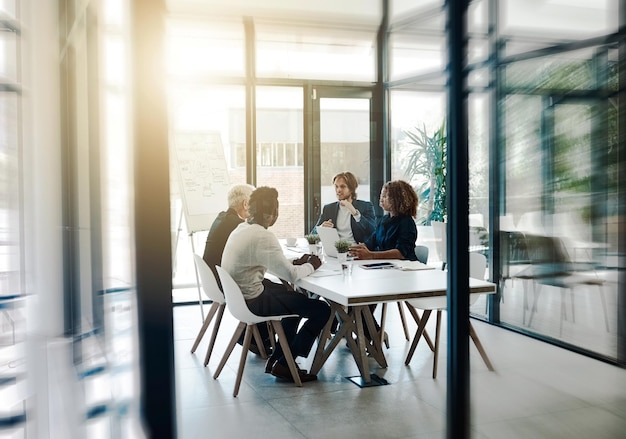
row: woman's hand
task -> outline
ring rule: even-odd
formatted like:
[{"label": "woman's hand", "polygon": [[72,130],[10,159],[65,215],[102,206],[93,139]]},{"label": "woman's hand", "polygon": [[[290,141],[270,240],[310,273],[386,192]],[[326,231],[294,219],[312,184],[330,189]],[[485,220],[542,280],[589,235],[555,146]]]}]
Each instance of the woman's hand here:
[{"label": "woman's hand", "polygon": [[349,248],[349,254],[357,259],[373,259],[373,253],[367,248],[365,244],[359,243],[354,245]]}]

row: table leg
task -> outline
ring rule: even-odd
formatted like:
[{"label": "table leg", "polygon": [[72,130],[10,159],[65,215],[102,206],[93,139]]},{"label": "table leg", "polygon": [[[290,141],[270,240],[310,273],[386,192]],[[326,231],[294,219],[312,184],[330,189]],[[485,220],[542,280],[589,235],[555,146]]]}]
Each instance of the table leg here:
[{"label": "table leg", "polygon": [[[387,368],[387,364],[382,347],[381,338],[382,340],[382,335],[378,334],[380,335],[372,337],[372,341],[370,342],[366,339],[364,339],[367,349],[370,353],[376,360],[382,368]],[[369,334],[377,334],[374,319],[369,306],[361,306],[361,313],[365,319],[368,328]],[[381,327],[381,332],[383,332],[385,328]]]},{"label": "table leg", "polygon": [[[371,379],[369,371],[369,365],[367,359],[367,352],[366,339],[364,334],[362,314],[363,306],[352,306],[352,313],[357,331],[356,331],[358,346],[358,351],[353,351],[353,355],[358,363],[362,363],[361,373],[363,380],[367,383],[371,382]],[[375,330],[374,332],[370,334],[376,334]],[[373,338],[376,339],[375,335]]]},{"label": "table leg", "polygon": [[[323,331],[322,337],[316,351],[311,369],[311,374],[317,374],[329,356],[343,338],[345,338],[360,371],[362,376],[366,375],[363,369],[363,365],[359,357],[359,349],[351,334],[358,332],[354,323],[353,317],[344,310],[343,306],[329,300],[329,303],[333,312]],[[334,315],[337,315],[339,322],[339,326],[338,330],[332,339],[326,345],[325,341],[328,337]],[[369,373],[367,375],[369,381]]]},{"label": "table leg", "polygon": [[406,358],[404,364],[408,366],[410,362],[415,350],[418,343],[426,327],[426,324],[432,311],[433,310],[425,310],[420,320],[417,331]]}]

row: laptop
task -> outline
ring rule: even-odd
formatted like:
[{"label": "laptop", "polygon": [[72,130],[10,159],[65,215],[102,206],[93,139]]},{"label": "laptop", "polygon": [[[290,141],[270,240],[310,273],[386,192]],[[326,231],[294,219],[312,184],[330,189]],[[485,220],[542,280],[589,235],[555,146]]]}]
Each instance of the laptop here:
[{"label": "laptop", "polygon": [[316,229],[322,243],[324,252],[327,256],[337,258],[337,251],[335,247],[334,243],[340,239],[336,228],[330,227],[326,227],[318,226]]}]

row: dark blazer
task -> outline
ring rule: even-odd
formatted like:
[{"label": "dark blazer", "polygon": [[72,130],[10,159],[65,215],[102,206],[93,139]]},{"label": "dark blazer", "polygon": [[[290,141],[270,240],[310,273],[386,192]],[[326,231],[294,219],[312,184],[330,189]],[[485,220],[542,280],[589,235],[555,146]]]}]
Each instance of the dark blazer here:
[{"label": "dark blazer", "polygon": [[404,259],[413,260],[417,260],[415,252],[415,245],[417,238],[417,230],[415,222],[411,216],[405,215],[391,217],[389,214],[385,214],[379,221],[373,234],[364,242],[370,251],[382,251],[396,249],[402,253]]},{"label": "dark blazer", "polygon": [[[374,230],[376,223],[376,215],[372,203],[368,201],[354,200],[352,203],[355,208],[361,213],[361,220],[358,222],[351,216],[351,226],[353,236],[356,242],[363,242],[371,235]],[[317,222],[311,233],[316,233],[316,227],[326,220],[331,219],[336,225],[339,208],[339,200],[325,205]]]},{"label": "dark blazer", "polygon": [[203,259],[212,270],[221,289],[221,283],[215,267],[217,265],[221,265],[222,256],[226,242],[231,233],[243,220],[239,217],[234,209],[230,208],[226,211],[220,212],[212,225],[208,234],[203,255]]}]

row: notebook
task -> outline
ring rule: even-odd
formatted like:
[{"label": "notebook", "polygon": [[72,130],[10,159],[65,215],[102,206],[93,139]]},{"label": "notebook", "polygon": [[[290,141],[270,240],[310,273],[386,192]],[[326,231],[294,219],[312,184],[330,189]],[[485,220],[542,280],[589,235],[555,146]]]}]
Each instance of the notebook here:
[{"label": "notebook", "polygon": [[324,251],[327,256],[337,258],[337,251],[335,247],[334,243],[340,239],[338,233],[336,229],[332,227],[326,227],[318,226],[316,229],[322,243]]}]

